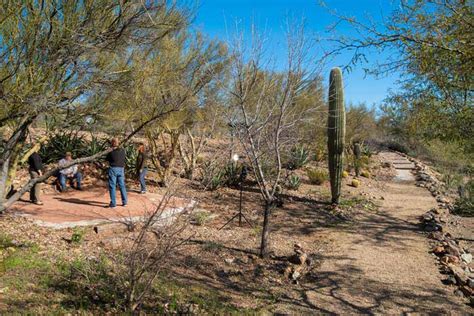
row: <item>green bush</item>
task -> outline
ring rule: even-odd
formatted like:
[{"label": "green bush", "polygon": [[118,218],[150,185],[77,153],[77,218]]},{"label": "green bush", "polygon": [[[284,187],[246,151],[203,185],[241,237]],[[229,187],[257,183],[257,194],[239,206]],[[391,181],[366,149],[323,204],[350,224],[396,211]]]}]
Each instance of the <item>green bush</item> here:
[{"label": "green bush", "polygon": [[128,177],[134,178],[136,175],[136,163],[138,155],[138,151],[135,144],[129,144],[124,147],[125,152],[126,154],[125,171]]},{"label": "green bush", "polygon": [[242,170],[242,166],[235,163],[229,163],[225,166],[223,174],[225,185],[229,187],[238,187],[240,183],[240,177]]},{"label": "green bush", "polygon": [[212,161],[207,161],[202,164],[200,168],[201,176],[199,180],[201,185],[204,190],[214,191],[225,184],[225,173],[221,169],[220,165]]},{"label": "green bush", "polygon": [[309,181],[311,184],[320,185],[322,184],[329,179],[328,171],[327,170],[319,169],[308,169],[306,172],[309,179]]},{"label": "green bush", "polygon": [[295,175],[291,175],[286,179],[285,183],[285,187],[290,190],[298,190],[301,184],[301,180],[299,176]]},{"label": "green bush", "polygon": [[301,168],[306,165],[309,161],[310,154],[308,150],[303,146],[296,146],[291,149],[291,150],[287,157],[285,157],[285,160],[284,167],[289,170],[295,170]]},{"label": "green bush", "polygon": [[464,185],[460,186],[459,191],[460,197],[455,201],[454,209],[453,213],[463,216],[472,217],[474,216],[474,180],[470,180]]},{"label": "green bush", "polygon": [[42,158],[43,162],[47,164],[50,163],[57,162],[64,157],[66,152],[71,152],[74,158],[81,157],[87,150],[89,145],[87,141],[85,140],[83,135],[79,135],[77,132],[68,131],[55,134],[50,138],[46,144],[41,147],[39,153]]}]

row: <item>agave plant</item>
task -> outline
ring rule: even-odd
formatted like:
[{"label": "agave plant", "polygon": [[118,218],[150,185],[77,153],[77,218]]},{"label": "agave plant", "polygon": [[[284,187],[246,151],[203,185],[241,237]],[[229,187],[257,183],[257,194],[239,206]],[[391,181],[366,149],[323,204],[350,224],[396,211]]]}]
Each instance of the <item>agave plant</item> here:
[{"label": "agave plant", "polygon": [[285,168],[289,170],[295,170],[301,168],[306,165],[309,161],[310,154],[308,150],[303,146],[296,146],[291,149],[291,150],[287,158],[287,160],[285,164]]}]

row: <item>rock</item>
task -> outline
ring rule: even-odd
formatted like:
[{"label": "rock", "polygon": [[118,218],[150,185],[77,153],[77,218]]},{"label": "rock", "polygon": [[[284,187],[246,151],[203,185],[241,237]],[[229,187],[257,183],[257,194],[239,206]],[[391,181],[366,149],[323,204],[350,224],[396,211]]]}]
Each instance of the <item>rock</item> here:
[{"label": "rock", "polygon": [[432,239],[440,241],[444,240],[444,236],[443,233],[439,232],[433,232],[428,235],[428,236],[431,240]]},{"label": "rock", "polygon": [[297,254],[293,255],[288,258],[288,261],[294,264],[301,265],[305,263],[307,258],[307,254],[305,253],[301,253],[303,254]]},{"label": "rock", "polygon": [[445,280],[445,283],[448,285],[456,285],[457,281],[456,283],[456,279],[453,275],[449,275]]},{"label": "rock", "polygon": [[283,274],[285,278],[289,278],[292,272],[292,268],[291,266],[287,266],[283,272]]},{"label": "rock", "polygon": [[445,248],[442,246],[436,246],[432,251],[433,253],[437,255],[441,255],[445,253]]},{"label": "rock", "polygon": [[461,285],[467,284],[469,279],[469,277],[467,273],[461,268],[456,266],[452,266],[451,269],[453,274],[456,279],[458,284]]},{"label": "rock", "polygon": [[454,294],[459,297],[463,298],[464,296],[463,292],[462,291],[458,289],[458,290],[455,291]]},{"label": "rock", "polygon": [[463,261],[468,264],[472,262],[473,257],[471,253],[465,253],[460,256]]},{"label": "rock", "polygon": [[314,259],[310,257],[309,256],[306,260],[306,264],[309,266],[312,266],[314,263]]},{"label": "rock", "polygon": [[474,289],[474,279],[470,278],[469,279],[467,283],[468,286],[472,289]]},{"label": "rock", "polygon": [[458,257],[450,255],[445,255],[440,259],[441,263],[448,265],[449,264],[459,264],[460,260]]},{"label": "rock", "polygon": [[233,264],[234,263],[234,259],[232,258],[228,258],[224,259],[225,263],[229,264]]},{"label": "rock", "polygon": [[[446,247],[446,252],[451,255],[458,257],[462,256],[461,255],[461,251],[460,248],[452,243],[448,243]],[[472,261],[472,256],[471,259]]]},{"label": "rock", "polygon": [[469,286],[465,285],[463,286],[461,286],[460,289],[466,297],[469,297],[473,295],[473,291]]},{"label": "rock", "polygon": [[298,271],[294,271],[291,276],[292,280],[296,281],[298,279],[301,277],[301,273]]}]

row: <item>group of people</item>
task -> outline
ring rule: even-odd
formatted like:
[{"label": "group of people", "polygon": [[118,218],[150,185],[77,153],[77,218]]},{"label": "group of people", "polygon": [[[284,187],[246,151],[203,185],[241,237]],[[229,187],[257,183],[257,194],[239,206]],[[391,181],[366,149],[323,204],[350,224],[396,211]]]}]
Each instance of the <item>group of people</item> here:
[{"label": "group of people", "polygon": [[[122,206],[127,206],[128,202],[127,192],[125,182],[125,174],[126,154],[124,149],[119,146],[119,142],[117,138],[111,139],[111,151],[107,154],[106,159],[109,165],[108,170],[108,186],[110,197],[110,202],[108,207],[113,208],[117,207],[116,194],[116,189],[118,184],[121,197]],[[66,168],[62,168],[56,175],[60,192],[67,192],[67,182],[69,182],[70,186],[78,190],[82,190],[81,182],[82,180],[82,175],[77,165],[73,165]],[[136,176],[140,185],[140,194],[146,194],[146,186],[145,177],[147,173],[147,161],[148,157],[145,144],[140,142],[137,149],[138,153],[136,164]],[[31,179],[41,177],[43,173],[43,165],[42,160],[38,152],[35,152],[28,158],[29,172]],[[37,205],[44,205],[40,198],[41,187],[41,183],[37,183],[30,189],[30,201]],[[58,165],[60,168],[67,165],[73,159],[72,152],[66,152],[64,158],[59,161]]]}]

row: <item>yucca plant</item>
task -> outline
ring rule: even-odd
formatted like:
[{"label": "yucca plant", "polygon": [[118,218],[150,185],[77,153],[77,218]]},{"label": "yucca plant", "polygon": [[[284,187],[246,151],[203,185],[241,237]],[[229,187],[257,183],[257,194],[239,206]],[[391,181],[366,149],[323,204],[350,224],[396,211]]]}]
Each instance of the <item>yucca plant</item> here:
[{"label": "yucca plant", "polygon": [[296,146],[291,149],[291,150],[287,158],[287,160],[285,164],[285,168],[289,170],[295,170],[301,168],[306,165],[309,161],[310,154],[308,150],[308,149],[303,146]]},{"label": "yucca plant", "polygon": [[301,179],[299,176],[295,175],[291,175],[286,179],[285,184],[286,188],[290,190],[298,190],[301,184]]},{"label": "yucca plant", "polygon": [[135,177],[136,175],[136,163],[138,155],[138,150],[137,150],[135,145],[134,144],[130,144],[124,147],[124,148],[126,155],[125,170],[126,174],[130,177]]},{"label": "yucca plant", "polygon": [[71,152],[74,157],[81,157],[87,149],[89,145],[87,141],[85,140],[83,135],[80,135],[76,132],[69,131],[55,134],[48,140],[47,144],[43,145],[40,150],[39,153],[42,158],[44,163],[49,163],[56,162],[63,158],[66,152]]}]

